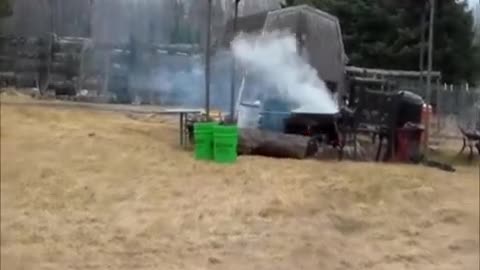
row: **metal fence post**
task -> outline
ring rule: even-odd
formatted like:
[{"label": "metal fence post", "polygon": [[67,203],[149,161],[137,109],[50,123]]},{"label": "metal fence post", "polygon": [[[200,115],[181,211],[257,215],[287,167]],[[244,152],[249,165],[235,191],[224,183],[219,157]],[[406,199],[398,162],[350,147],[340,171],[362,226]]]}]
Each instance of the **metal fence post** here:
[{"label": "metal fence post", "polygon": [[436,119],[437,121],[436,125],[437,129],[436,133],[438,134],[440,131],[440,119],[441,119],[440,115],[441,97],[440,81],[439,78],[437,78],[435,86],[436,94]]},{"label": "metal fence post", "polygon": [[[436,0],[430,0],[430,7],[429,28],[428,51],[427,77],[427,89],[426,98],[427,106],[431,105],[431,92],[432,84],[431,86],[432,74],[433,57],[434,37],[434,28],[435,8],[435,4]],[[425,156],[428,156],[428,149],[429,151],[428,142],[428,138],[430,135],[430,116],[428,112],[426,115],[426,125],[425,129],[426,137],[427,138],[424,143],[424,150]]]},{"label": "metal fence post", "polygon": [[205,62],[205,112],[208,119],[210,116],[210,72],[211,42],[211,28],[212,6],[212,0],[207,0],[207,18],[206,35]]}]

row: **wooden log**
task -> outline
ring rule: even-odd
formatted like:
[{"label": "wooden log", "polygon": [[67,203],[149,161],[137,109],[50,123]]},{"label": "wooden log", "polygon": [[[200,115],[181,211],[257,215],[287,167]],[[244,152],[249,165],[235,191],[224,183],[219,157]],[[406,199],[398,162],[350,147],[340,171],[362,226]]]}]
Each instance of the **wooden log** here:
[{"label": "wooden log", "polygon": [[51,82],[65,81],[68,80],[66,75],[64,73],[60,73],[52,72],[49,74],[50,78],[49,78]]},{"label": "wooden log", "polygon": [[70,53],[62,52],[58,52],[53,54],[53,61],[58,62],[78,63],[80,62],[81,55],[77,53]]},{"label": "wooden log", "polygon": [[16,60],[14,70],[17,72],[35,72],[39,70],[40,68],[44,68],[45,66],[43,62],[37,59],[18,59]]},{"label": "wooden log", "polygon": [[17,88],[21,88],[36,87],[37,85],[38,75],[37,73],[29,72],[20,73],[15,73],[15,84]]},{"label": "wooden log", "polygon": [[14,62],[12,61],[0,61],[0,72],[9,72],[14,70]]},{"label": "wooden log", "polygon": [[[165,44],[137,43],[136,46],[138,50],[143,51],[149,51],[154,52],[152,51],[171,53],[183,53],[191,55],[201,53],[201,47],[197,44]],[[125,51],[129,54],[130,44],[128,43],[121,44],[107,43],[95,43],[94,45],[95,49],[105,51],[109,51],[118,50]]]},{"label": "wooden log", "polygon": [[[382,76],[391,76],[412,77],[420,77],[421,73],[417,71],[395,70],[376,69],[359,67],[351,66],[349,66],[345,68],[347,72],[347,74],[355,74],[369,76],[381,75]],[[432,74],[433,77],[441,77],[441,72],[437,71],[433,71]]]},{"label": "wooden log", "polygon": [[110,56],[110,61],[114,63],[122,63],[122,64],[127,62],[130,55],[130,52],[126,50],[125,50],[115,49],[117,50],[112,50]]},{"label": "wooden log", "polygon": [[240,129],[239,134],[238,153],[244,155],[259,155],[280,158],[287,158],[302,159],[312,157],[318,150],[317,145],[309,137],[297,135],[278,133],[256,129]]},{"label": "wooden log", "polygon": [[0,86],[5,87],[7,86],[11,86],[15,84],[15,76],[14,72],[0,72]]},{"label": "wooden log", "polygon": [[58,73],[62,73],[66,75],[69,77],[74,76],[78,74],[80,69],[80,66],[75,64],[71,64],[67,62],[52,62],[51,69],[52,72]]},{"label": "wooden log", "polygon": [[0,78],[4,79],[5,80],[15,80],[15,73],[13,72],[0,72]]},{"label": "wooden log", "polygon": [[37,48],[44,48],[47,46],[48,42],[45,38],[35,37],[27,37],[29,38],[22,37],[18,37],[12,40],[11,40],[10,44],[18,48],[32,49]]},{"label": "wooden log", "polygon": [[6,54],[0,54],[0,62],[13,62],[15,58],[13,56]]},{"label": "wooden log", "polygon": [[88,40],[84,38],[62,38],[56,40],[53,45],[53,50],[56,52],[81,53],[84,47],[87,44]]},{"label": "wooden log", "polygon": [[113,63],[110,68],[110,72],[112,76],[127,76],[129,73],[129,69],[127,65],[125,64],[119,64]]},{"label": "wooden log", "polygon": [[68,81],[63,81],[51,82],[48,88],[54,90],[56,95],[59,96],[72,96],[76,95],[76,87],[74,82],[72,81],[66,80]]},{"label": "wooden log", "polygon": [[0,35],[0,46],[1,46],[5,44],[10,45],[12,43],[13,39],[12,37]]},{"label": "wooden log", "polygon": [[30,59],[37,59],[45,55],[45,54],[46,53],[41,50],[19,50],[16,52],[17,58]]},{"label": "wooden log", "polygon": [[102,82],[97,78],[86,78],[82,83],[83,89],[94,90],[100,90],[102,86]]}]

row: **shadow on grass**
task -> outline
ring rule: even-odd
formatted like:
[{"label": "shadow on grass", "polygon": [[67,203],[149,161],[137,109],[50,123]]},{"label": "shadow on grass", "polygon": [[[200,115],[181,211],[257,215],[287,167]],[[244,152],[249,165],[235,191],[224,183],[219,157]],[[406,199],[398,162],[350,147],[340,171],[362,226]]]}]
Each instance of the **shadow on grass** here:
[{"label": "shadow on grass", "polygon": [[480,158],[475,148],[475,151],[472,159],[469,159],[469,151],[468,149],[463,153],[459,155],[458,151],[442,149],[436,150],[431,150],[429,154],[429,159],[449,164],[455,166],[475,166],[473,167],[479,166]]}]

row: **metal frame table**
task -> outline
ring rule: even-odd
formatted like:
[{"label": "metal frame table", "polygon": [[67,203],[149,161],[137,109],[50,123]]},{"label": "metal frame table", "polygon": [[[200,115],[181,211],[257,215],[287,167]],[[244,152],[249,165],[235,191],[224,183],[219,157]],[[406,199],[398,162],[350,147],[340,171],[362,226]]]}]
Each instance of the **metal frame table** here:
[{"label": "metal frame table", "polygon": [[203,113],[203,110],[193,109],[165,109],[165,111],[159,114],[178,114],[179,116],[179,130],[180,142],[180,146],[183,147],[187,146],[188,138],[187,140],[186,127],[186,122],[188,118],[188,115],[193,114],[199,114]]}]

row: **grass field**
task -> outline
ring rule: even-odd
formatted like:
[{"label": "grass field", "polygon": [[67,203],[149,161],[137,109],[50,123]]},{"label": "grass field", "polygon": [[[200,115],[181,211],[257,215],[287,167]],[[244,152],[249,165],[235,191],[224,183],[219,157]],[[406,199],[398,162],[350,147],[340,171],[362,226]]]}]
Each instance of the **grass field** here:
[{"label": "grass field", "polygon": [[179,149],[176,130],[176,119],[163,118],[133,119],[122,114],[71,109],[62,109],[1,105],[1,269],[316,269],[479,269],[479,167],[471,166],[459,167],[455,174],[419,166],[374,164],[369,163],[280,160],[257,157],[241,157],[237,164],[230,167],[195,161],[190,153]]}]

